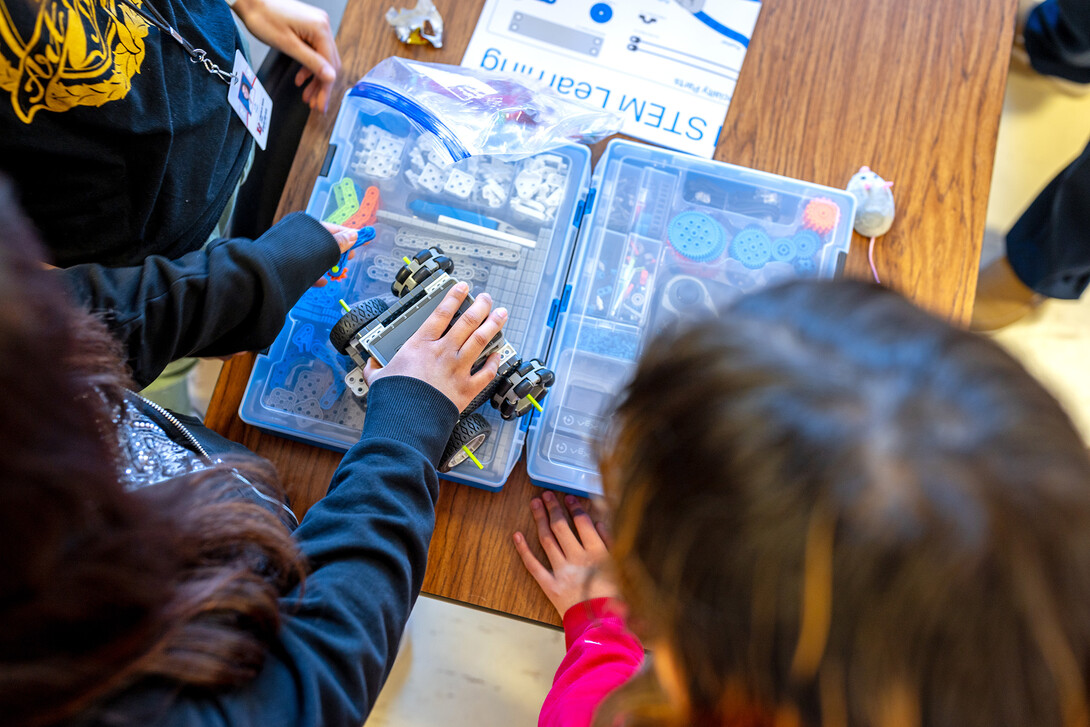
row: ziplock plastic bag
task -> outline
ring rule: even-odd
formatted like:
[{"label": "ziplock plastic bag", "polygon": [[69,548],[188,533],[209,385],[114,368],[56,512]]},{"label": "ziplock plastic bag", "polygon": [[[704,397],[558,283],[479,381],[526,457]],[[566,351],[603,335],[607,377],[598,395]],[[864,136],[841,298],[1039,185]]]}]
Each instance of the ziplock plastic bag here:
[{"label": "ziplock plastic bag", "polygon": [[378,64],[352,88],[348,95],[371,99],[400,112],[424,131],[432,133],[454,162],[476,155],[503,155],[509,158],[526,157],[574,142],[593,143],[619,131],[623,120],[619,114],[581,104],[573,98],[562,96],[543,82],[452,65],[429,63],[391,57]]}]

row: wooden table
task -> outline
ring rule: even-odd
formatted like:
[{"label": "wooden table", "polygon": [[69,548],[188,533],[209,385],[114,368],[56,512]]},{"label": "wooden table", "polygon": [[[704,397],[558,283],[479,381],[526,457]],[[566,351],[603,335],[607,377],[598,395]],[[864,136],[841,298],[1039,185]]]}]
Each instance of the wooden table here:
[{"label": "wooden table", "polygon": [[[892,231],[879,242],[875,260],[884,281],[931,310],[963,324],[970,317],[1014,24],[1016,0],[846,0],[837,3],[808,0],[765,0],[715,157],[720,160],[841,188],[863,163],[895,182],[899,217]],[[509,538],[514,530],[532,531],[528,502],[540,490],[530,485],[522,460],[500,494],[444,482],[424,589],[427,593],[555,625],[559,620],[519,562]],[[230,361],[220,378],[207,417],[207,425],[274,462],[300,515],[323,495],[340,455],[259,432],[238,420],[237,412],[254,358],[247,355]],[[337,37],[344,65],[335,98],[382,58],[393,55],[458,64],[470,37],[484,0],[437,0],[446,24],[444,48],[401,46],[382,18],[391,0],[350,0]],[[304,208],[323,159],[338,107],[333,101],[328,113],[309,118],[277,215]],[[846,269],[851,276],[869,277],[864,241],[857,236]]]}]

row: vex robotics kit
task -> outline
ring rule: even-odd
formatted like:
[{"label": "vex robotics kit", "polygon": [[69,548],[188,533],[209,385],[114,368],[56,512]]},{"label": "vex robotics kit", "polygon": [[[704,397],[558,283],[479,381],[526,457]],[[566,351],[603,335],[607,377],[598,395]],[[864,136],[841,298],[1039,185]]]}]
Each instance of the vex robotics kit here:
[{"label": "vex robotics kit", "polygon": [[[344,451],[358,440],[366,413],[366,388],[360,372],[369,357],[385,363],[458,280],[469,283],[471,297],[486,291],[509,312],[508,323],[486,351],[501,353],[500,376],[463,414],[441,464],[447,479],[493,490],[501,488],[525,449],[532,481],[576,493],[600,493],[593,443],[604,427],[609,404],[631,374],[641,350],[659,330],[680,320],[712,314],[743,293],[793,277],[832,277],[838,274],[849,247],[856,202],[850,193],[633,142],[613,140],[593,170],[588,147],[572,143],[516,159],[455,149],[414,93],[409,101],[366,79],[346,94],[306,211],[314,217],[362,230],[354,259],[341,258],[325,287],[310,289],[293,309],[276,343],[256,361],[239,413],[244,421],[274,433]],[[534,120],[507,116],[520,127]]]}]

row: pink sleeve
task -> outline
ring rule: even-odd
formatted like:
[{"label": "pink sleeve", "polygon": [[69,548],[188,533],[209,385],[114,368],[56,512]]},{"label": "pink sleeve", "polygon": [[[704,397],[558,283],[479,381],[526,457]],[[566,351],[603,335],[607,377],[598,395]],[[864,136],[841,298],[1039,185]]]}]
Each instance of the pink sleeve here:
[{"label": "pink sleeve", "polygon": [[638,639],[626,627],[621,605],[613,599],[600,598],[583,602],[570,608],[563,617],[567,648],[567,653],[556,673],[552,687],[544,702],[539,720],[539,727],[586,727],[600,704],[609,693],[629,679],[643,665],[644,651]]}]

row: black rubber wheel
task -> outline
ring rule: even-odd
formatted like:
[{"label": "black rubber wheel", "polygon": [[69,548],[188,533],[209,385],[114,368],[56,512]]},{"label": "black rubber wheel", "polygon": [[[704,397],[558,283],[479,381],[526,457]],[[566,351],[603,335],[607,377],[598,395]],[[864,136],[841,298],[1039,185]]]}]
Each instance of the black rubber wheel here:
[{"label": "black rubber wheel", "polygon": [[343,354],[347,354],[347,347],[353,336],[378,317],[388,309],[389,305],[380,298],[372,298],[355,304],[331,329],[329,339],[335,350]]},{"label": "black rubber wheel", "polygon": [[532,396],[540,404],[555,381],[555,374],[535,358],[521,363],[504,374],[502,383],[496,388],[491,404],[500,412],[502,419],[509,420],[528,414],[533,405],[527,397]]},{"label": "black rubber wheel", "polygon": [[441,271],[450,274],[453,270],[454,264],[450,258],[443,255],[440,247],[434,246],[417,253],[412,259],[412,264],[402,265],[396,274],[391,286],[392,293],[400,299],[425,282],[435,273]]},{"label": "black rubber wheel", "polygon": [[491,400],[493,396],[500,386],[505,382],[505,378],[498,374],[471,402],[462,412],[463,416],[470,414]]},{"label": "black rubber wheel", "polygon": [[476,452],[483,444],[491,433],[492,428],[489,422],[480,414],[471,414],[457,422],[443,454],[438,471],[444,473],[465,461],[468,457],[463,447],[467,448],[471,452]]}]

